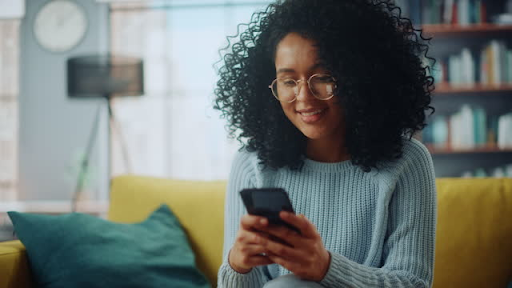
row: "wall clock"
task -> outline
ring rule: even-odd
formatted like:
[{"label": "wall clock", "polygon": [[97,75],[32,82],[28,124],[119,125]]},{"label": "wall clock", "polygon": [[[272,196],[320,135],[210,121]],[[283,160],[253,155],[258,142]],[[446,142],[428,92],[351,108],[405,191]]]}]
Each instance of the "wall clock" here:
[{"label": "wall clock", "polygon": [[38,11],[33,24],[33,29],[37,42],[45,49],[52,52],[66,52],[73,48],[82,40],[86,33],[88,24],[87,16],[83,8],[74,2],[67,0],[54,0],[47,3]]}]

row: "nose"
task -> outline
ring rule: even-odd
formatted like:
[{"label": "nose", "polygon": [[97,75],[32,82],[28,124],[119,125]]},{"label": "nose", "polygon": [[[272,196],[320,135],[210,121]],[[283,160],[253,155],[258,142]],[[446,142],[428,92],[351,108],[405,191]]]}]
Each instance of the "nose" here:
[{"label": "nose", "polygon": [[297,86],[298,92],[297,90],[296,97],[297,101],[305,101],[312,98],[316,98],[312,94],[308,86],[307,80],[301,79],[298,84]]}]

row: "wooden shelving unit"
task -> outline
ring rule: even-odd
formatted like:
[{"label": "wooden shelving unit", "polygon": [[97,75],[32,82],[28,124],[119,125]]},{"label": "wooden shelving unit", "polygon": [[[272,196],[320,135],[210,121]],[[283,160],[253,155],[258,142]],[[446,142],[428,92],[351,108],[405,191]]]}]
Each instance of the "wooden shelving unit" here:
[{"label": "wooden shelving unit", "polygon": [[491,146],[481,147],[470,149],[462,149],[440,148],[436,148],[432,145],[427,145],[427,148],[432,155],[437,155],[460,154],[464,154],[487,153],[512,153],[512,148],[506,149],[501,149],[496,146]]},{"label": "wooden shelving unit", "polygon": [[510,92],[512,98],[512,84],[488,85],[477,84],[471,85],[452,85],[448,83],[440,83],[435,85],[434,93],[439,94],[447,94],[470,93],[480,93],[503,92]]},{"label": "wooden shelving unit", "polygon": [[485,24],[462,25],[444,24],[426,24],[422,25],[423,32],[426,36],[445,37],[462,36],[460,35],[483,36],[488,37],[490,33],[508,33],[512,32],[512,25],[499,25],[487,23]]},{"label": "wooden shelving unit", "polygon": [[[458,48],[468,47],[474,51],[478,51],[479,43],[485,44],[492,39],[512,39],[512,25],[498,25],[490,23],[483,24],[460,25],[444,24],[426,24],[421,26],[422,34],[426,37],[432,37],[433,53],[437,52],[435,58],[444,57],[456,52]],[[441,175],[453,177],[458,177],[465,171],[475,171],[474,169],[484,169],[488,174],[496,167],[502,167],[511,164],[512,148],[501,149],[495,144],[468,149],[453,149],[448,143],[446,147],[436,147],[432,144],[426,144],[427,148],[434,158],[434,164]],[[438,105],[444,105],[437,110],[450,115],[456,108],[464,103],[479,105],[488,111],[493,111],[488,116],[495,112],[502,113],[498,105],[512,106],[512,83],[505,83],[497,85],[478,84],[468,85],[459,85],[444,82],[435,84],[433,94],[439,98]],[[494,14],[498,10],[494,9]]]}]

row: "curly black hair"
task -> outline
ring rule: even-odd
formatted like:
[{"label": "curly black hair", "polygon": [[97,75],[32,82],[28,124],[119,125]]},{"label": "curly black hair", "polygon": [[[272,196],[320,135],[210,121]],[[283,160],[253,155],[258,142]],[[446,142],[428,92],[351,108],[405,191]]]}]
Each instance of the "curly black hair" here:
[{"label": "curly black hair", "polygon": [[225,48],[216,89],[214,108],[221,111],[221,116],[229,120],[228,129],[231,137],[237,138],[248,151],[256,151],[261,165],[273,168],[288,167],[293,170],[299,169],[303,166],[307,139],[286,117],[279,102],[273,97],[268,86],[275,77],[274,57],[277,44],[289,33],[294,32],[315,42],[321,64],[338,80],[336,94],[344,112],[346,132],[344,142],[353,164],[357,165],[367,172],[382,162],[401,158],[404,143],[403,136],[409,137],[426,126],[426,110],[435,111],[430,105],[434,83],[427,58],[433,66],[436,60],[427,55],[430,39],[422,36],[422,30],[413,27],[411,20],[402,16],[400,8],[394,5],[392,1],[360,0],[283,0],[269,5],[265,11],[254,13],[244,32],[228,38],[230,44]]}]

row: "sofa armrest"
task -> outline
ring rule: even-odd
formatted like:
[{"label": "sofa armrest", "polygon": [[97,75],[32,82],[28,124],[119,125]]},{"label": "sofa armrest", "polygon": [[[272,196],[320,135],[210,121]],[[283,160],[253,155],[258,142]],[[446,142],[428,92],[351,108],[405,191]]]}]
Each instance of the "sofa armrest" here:
[{"label": "sofa armrest", "polygon": [[9,241],[5,242],[0,242],[0,288],[28,288],[33,287],[31,273],[25,248],[20,241]]}]

